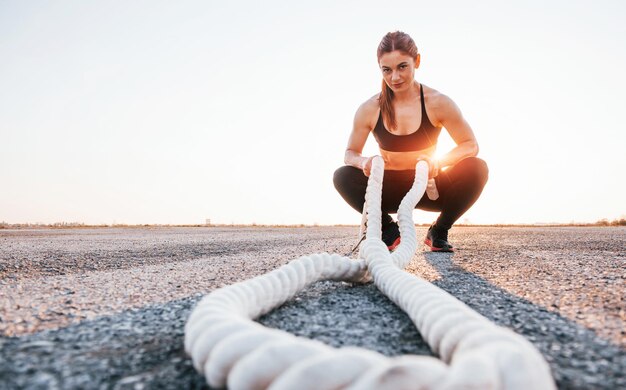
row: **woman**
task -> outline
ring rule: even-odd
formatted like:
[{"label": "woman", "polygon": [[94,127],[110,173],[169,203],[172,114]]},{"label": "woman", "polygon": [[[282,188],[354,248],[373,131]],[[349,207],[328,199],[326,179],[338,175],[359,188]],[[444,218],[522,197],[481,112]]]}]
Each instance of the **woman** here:
[{"label": "woman", "polygon": [[[362,156],[362,151],[368,136],[371,132],[379,145],[381,155],[385,163],[382,200],[382,237],[391,252],[401,242],[398,226],[389,214],[396,213],[402,199],[412,186],[417,161],[426,160],[430,166],[429,177],[434,180],[438,196],[430,191],[416,204],[418,209],[441,212],[436,221],[430,226],[424,242],[434,251],[453,252],[453,247],[448,241],[448,230],[474,203],[480,195],[488,177],[487,163],[477,157],[478,145],[470,125],[466,122],[457,106],[450,98],[434,89],[417,82],[413,77],[420,64],[420,55],[414,42],[408,34],[397,31],[388,33],[382,40],[377,50],[378,62],[383,76],[382,91],[364,102],[357,110],[344,159],[346,165],[336,170],[334,176],[334,184],[339,193],[355,210],[362,213],[367,183],[373,157]],[[445,155],[437,160],[433,156],[443,126],[457,145]]]}]

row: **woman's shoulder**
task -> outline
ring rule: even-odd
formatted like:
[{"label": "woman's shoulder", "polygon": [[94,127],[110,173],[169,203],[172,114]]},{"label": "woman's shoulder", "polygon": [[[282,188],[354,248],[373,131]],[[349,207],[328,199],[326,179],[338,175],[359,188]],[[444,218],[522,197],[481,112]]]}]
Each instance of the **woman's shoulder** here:
[{"label": "woman's shoulder", "polygon": [[365,101],[361,104],[357,110],[355,117],[359,122],[367,124],[369,128],[373,128],[375,126],[380,110],[379,99],[379,94],[376,94]]},{"label": "woman's shoulder", "polygon": [[380,110],[379,95],[381,94],[375,94],[360,105],[357,111],[357,114],[360,113],[369,117],[372,116],[378,116]]},{"label": "woman's shoulder", "polygon": [[370,112],[376,112],[379,110],[380,106],[379,99],[380,93],[378,93],[369,98],[360,105],[359,110],[362,110]]},{"label": "woman's shoulder", "polygon": [[441,127],[441,123],[448,115],[452,108],[457,107],[450,97],[435,89],[426,85],[422,84],[425,104],[427,108],[427,113],[432,123],[437,127]]},{"label": "woman's shoulder", "polygon": [[445,104],[445,100],[449,100],[449,97],[441,92],[431,87],[424,84],[421,84],[424,95],[425,103],[429,105],[436,106],[441,104]]}]

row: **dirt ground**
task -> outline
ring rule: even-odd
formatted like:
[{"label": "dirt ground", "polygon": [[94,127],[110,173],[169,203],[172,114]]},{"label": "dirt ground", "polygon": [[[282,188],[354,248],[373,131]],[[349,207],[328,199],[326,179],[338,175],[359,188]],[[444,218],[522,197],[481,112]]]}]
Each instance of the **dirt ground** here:
[{"label": "dirt ground", "polygon": [[[355,243],[357,227],[251,228],[205,228],[128,228],[0,230],[0,379],[0,388],[205,388],[203,377],[195,373],[182,350],[183,325],[191,309],[201,296],[219,287],[262,274],[303,255],[320,252],[346,254]],[[436,284],[496,323],[524,335],[545,355],[560,388],[626,388],[626,353],[626,227],[454,227],[449,238],[458,250],[452,254],[436,254],[419,249],[407,270]],[[321,282],[302,292],[297,298],[258,320],[262,323],[336,346],[357,345],[392,356],[407,353],[432,354],[407,316],[372,285],[353,286],[342,283]],[[418,237],[424,236],[426,228],[417,228]]]}]

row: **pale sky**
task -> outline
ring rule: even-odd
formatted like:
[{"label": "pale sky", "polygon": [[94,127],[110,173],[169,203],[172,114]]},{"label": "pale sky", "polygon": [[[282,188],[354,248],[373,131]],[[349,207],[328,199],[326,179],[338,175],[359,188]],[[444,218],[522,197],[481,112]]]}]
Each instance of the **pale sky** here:
[{"label": "pale sky", "polygon": [[[9,223],[33,222],[136,223],[225,223],[287,224],[359,224],[360,216],[346,204],[332,186],[333,171],[341,165],[356,108],[380,89],[381,77],[375,54],[379,41],[388,31],[403,30],[413,37],[423,58],[415,79],[453,98],[476,133],[481,156],[490,167],[490,178],[481,198],[461,220],[480,223],[591,222],[604,218],[615,219],[626,215],[626,127],[624,117],[626,102],[626,1],[320,1],[316,2],[274,1],[219,2],[215,1],[4,1],[0,1],[0,219]],[[431,222],[438,214],[415,210],[415,222]],[[440,153],[453,146],[444,129],[440,142]],[[370,138],[364,155],[378,154],[375,142]]]}]

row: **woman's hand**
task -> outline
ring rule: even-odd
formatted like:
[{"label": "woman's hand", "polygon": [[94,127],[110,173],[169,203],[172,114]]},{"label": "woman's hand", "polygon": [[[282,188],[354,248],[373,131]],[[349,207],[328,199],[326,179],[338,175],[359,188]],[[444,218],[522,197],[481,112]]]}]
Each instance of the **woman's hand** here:
[{"label": "woman's hand", "polygon": [[429,167],[429,179],[434,178],[438,176],[440,167],[438,161],[428,155],[419,155],[416,159],[418,162],[423,160],[427,162]]},{"label": "woman's hand", "polygon": [[367,158],[363,161],[362,168],[363,172],[367,178],[368,177],[369,177],[371,173],[372,163],[372,161],[375,156],[372,156]]}]

